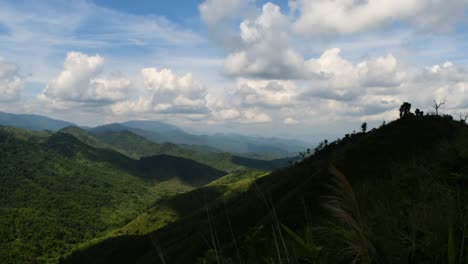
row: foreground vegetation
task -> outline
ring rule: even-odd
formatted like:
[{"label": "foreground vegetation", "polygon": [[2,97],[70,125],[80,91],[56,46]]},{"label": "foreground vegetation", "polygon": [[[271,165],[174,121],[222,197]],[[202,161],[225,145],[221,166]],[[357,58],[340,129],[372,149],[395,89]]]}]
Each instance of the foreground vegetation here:
[{"label": "foreground vegetation", "polygon": [[[340,263],[468,263],[468,126],[462,122],[453,120],[451,116],[427,115],[409,115],[409,111],[400,119],[368,132],[353,133],[333,142],[326,141],[318,147],[313,155],[304,155],[304,160],[288,168],[274,172],[257,180],[247,188],[246,192],[228,199],[208,187],[178,195],[179,205],[191,204],[190,213],[182,215],[179,219],[147,234],[142,233],[113,237],[91,247],[80,250],[65,259],[66,263],[195,263]],[[176,206],[171,208],[175,214],[185,211]],[[145,222],[154,222],[149,218]],[[193,199],[196,194],[200,199]]]}]

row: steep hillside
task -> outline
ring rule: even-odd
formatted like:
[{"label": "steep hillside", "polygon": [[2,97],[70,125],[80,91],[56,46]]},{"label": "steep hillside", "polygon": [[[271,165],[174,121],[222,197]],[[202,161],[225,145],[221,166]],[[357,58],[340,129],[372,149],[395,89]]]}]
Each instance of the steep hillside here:
[{"label": "steep hillside", "polygon": [[[220,203],[201,202],[194,213],[146,235],[123,235],[109,239],[97,245],[76,252],[66,259],[64,263],[197,263],[252,263],[350,263],[354,261],[361,263],[463,263],[467,261],[468,211],[468,128],[465,124],[447,117],[433,116],[416,117],[411,116],[393,122],[373,131],[349,135],[338,141],[326,144],[316,150],[316,154],[289,168],[277,171],[259,179],[243,194]],[[206,190],[201,196],[211,197],[210,191]]]},{"label": "steep hillside", "polygon": [[204,185],[226,174],[225,173],[194,161],[165,155],[149,157],[137,160],[128,157],[112,150],[91,147],[68,133],[60,132],[51,135],[43,132],[29,132],[25,130],[10,128],[2,128],[0,135],[0,263],[55,263],[77,244],[102,236],[115,229],[124,226],[157,200]]},{"label": "steep hillside", "polygon": [[65,121],[52,119],[44,116],[37,115],[19,114],[15,114],[0,112],[0,125],[9,126],[27,129],[39,131],[42,130],[47,130],[56,131],[69,126],[75,126],[75,124]]},{"label": "steep hillside", "polygon": [[153,231],[161,228],[170,223],[180,220],[193,214],[208,204],[215,204],[223,202],[227,199],[232,199],[240,195],[247,190],[250,185],[256,180],[268,174],[267,172],[244,170],[224,176],[203,187],[187,192],[165,197],[156,202],[144,212],[123,227],[115,230],[101,237],[84,242],[77,247],[79,249],[85,248],[99,243],[107,239],[124,235],[140,235],[147,234]]}]

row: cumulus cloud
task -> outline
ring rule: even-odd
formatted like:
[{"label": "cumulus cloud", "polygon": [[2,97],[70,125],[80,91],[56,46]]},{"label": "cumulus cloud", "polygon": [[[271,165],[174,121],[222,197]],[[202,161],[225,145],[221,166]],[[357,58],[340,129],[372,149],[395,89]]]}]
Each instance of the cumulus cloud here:
[{"label": "cumulus cloud", "polygon": [[447,98],[447,104],[445,107],[450,108],[454,111],[457,109],[468,109],[468,68],[465,66],[457,65],[451,62],[446,62],[442,64],[438,64],[425,68],[422,72],[414,81],[422,88],[423,86],[425,90],[430,92],[431,97],[425,96],[425,102],[432,102],[432,100],[439,100],[443,98]]},{"label": "cumulus cloud", "polygon": [[293,1],[297,12],[299,12],[299,16],[297,20],[294,24],[294,28],[297,32],[308,35],[350,34],[388,25],[395,22],[406,22],[421,28],[435,28],[446,29],[456,17],[463,15],[464,10],[467,6],[467,2],[463,0],[439,1],[415,0],[375,0],[371,1],[353,0],[318,0],[314,1],[304,0]]},{"label": "cumulus cloud", "polygon": [[[432,112],[433,100],[440,100],[446,98],[446,103],[441,112],[454,115],[461,113],[468,112],[468,67],[450,62],[446,62],[424,68],[412,67],[404,71],[397,66],[396,71],[387,71],[393,67],[380,66],[384,69],[377,70],[373,67],[376,72],[370,75],[374,78],[378,75],[381,80],[390,72],[394,72],[398,74],[390,74],[394,77],[405,76],[395,82],[372,82],[384,87],[378,90],[374,87],[362,87],[361,92],[347,99],[324,96],[320,93],[309,95],[314,97],[317,101],[312,113],[330,120],[352,120],[369,121],[390,120],[398,117],[398,107],[405,101],[412,102],[413,109],[418,108],[426,112]],[[389,66],[394,64],[388,55],[375,59],[371,59],[371,63],[365,64],[380,63]],[[354,65],[359,76],[363,62]],[[367,82],[367,76],[356,83],[362,85]],[[299,106],[295,111],[301,111]],[[391,87],[385,85],[397,85]]]},{"label": "cumulus cloud", "polygon": [[258,106],[270,108],[279,108],[292,105],[296,102],[297,89],[295,84],[291,81],[287,81],[275,80],[271,81],[265,80],[257,80],[239,79],[237,82],[235,93],[234,99],[238,105],[247,106]]},{"label": "cumulus cloud", "polygon": [[127,97],[128,91],[131,83],[128,79],[117,77],[104,77],[102,74],[104,63],[104,59],[98,55],[90,56],[80,52],[69,52],[64,62],[63,69],[55,79],[48,83],[42,94],[39,95],[40,99],[51,101],[55,101],[96,104],[100,105],[111,104],[123,100]]},{"label": "cumulus cloud", "polygon": [[467,75],[468,73],[466,68],[455,64],[449,61],[442,64],[437,64],[427,68],[423,77],[424,78],[429,78],[433,80],[441,79],[445,81],[452,82],[458,82],[463,81],[467,79]]},{"label": "cumulus cloud", "polygon": [[248,19],[243,21],[240,25],[241,48],[229,54],[225,61],[224,68],[227,75],[234,76],[245,76],[258,78],[277,79],[294,79],[303,77],[302,69],[303,63],[303,58],[292,48],[288,31],[290,26],[289,18],[281,13],[280,7],[271,3],[266,3],[262,9],[262,13],[254,19]]},{"label": "cumulus cloud", "polygon": [[242,6],[248,2],[248,0],[207,0],[200,4],[198,8],[199,8],[200,15],[203,21],[208,27],[212,29],[218,26],[222,22],[226,19],[233,18],[237,15],[238,11]]},{"label": "cumulus cloud", "polygon": [[242,118],[240,121],[244,123],[267,123],[272,122],[272,118],[267,114],[260,111],[259,109],[255,108],[244,110]]},{"label": "cumulus cloud", "polygon": [[18,66],[12,63],[6,62],[0,56],[0,102],[12,101],[19,100],[21,92],[24,85],[24,80],[22,76],[20,76]]},{"label": "cumulus cloud", "polygon": [[274,93],[289,89],[287,86],[293,86],[293,84],[288,82],[272,83],[267,82],[263,84],[252,81],[245,82],[255,87],[250,89],[270,90],[267,99],[279,96],[278,101],[269,102],[263,98],[257,97],[255,101],[243,102],[243,97],[235,92],[231,96],[225,95],[220,95],[216,96],[201,82],[193,77],[191,73],[178,74],[169,69],[143,68],[141,73],[144,89],[143,93],[136,99],[130,99],[118,102],[111,106],[111,110],[114,114],[132,116],[138,115],[139,116],[162,115],[171,114],[187,120],[196,121],[204,121],[211,124],[228,122],[252,124],[255,123],[267,123],[272,122],[272,117],[266,113],[261,109],[265,106],[256,100],[262,100],[266,104],[274,104],[281,105],[281,95],[275,95]]},{"label": "cumulus cloud", "polygon": [[392,54],[388,54],[388,55],[384,57],[380,57],[361,62],[357,65],[357,69],[359,74],[360,80],[361,85],[367,87],[395,87],[401,84],[405,77],[406,77],[406,73],[398,69],[398,63],[396,59]]},{"label": "cumulus cloud", "polygon": [[256,18],[244,20],[240,25],[240,30],[239,34],[242,41],[241,48],[233,51],[225,58],[224,71],[228,76],[263,79],[297,80],[314,79],[329,79],[324,85],[333,87],[337,93],[335,96],[347,97],[351,89],[357,86],[389,87],[396,86],[404,77],[398,70],[398,64],[396,58],[390,54],[386,56],[368,60],[356,65],[340,56],[341,49],[335,48],[328,49],[318,58],[307,59],[295,50],[291,42],[291,23],[290,18],[282,14],[279,6],[268,2],[263,7],[261,13]]},{"label": "cumulus cloud", "polygon": [[140,96],[138,100],[127,100],[116,104],[112,106],[112,110],[116,113],[147,113],[149,112],[165,114],[171,113],[188,114],[204,114],[208,112],[206,96],[207,94],[206,87],[198,81],[194,80],[191,73],[183,75],[178,75],[169,69],[143,68],[141,72],[143,79],[143,83],[146,91],[144,95]]},{"label": "cumulus cloud", "polygon": [[350,100],[361,95],[366,94],[369,90],[378,91],[382,93],[395,93],[406,77],[406,73],[401,68],[396,58],[391,54],[381,57],[367,59],[358,63],[354,63],[342,57],[338,48],[333,48],[325,51],[319,58],[309,60],[305,62],[305,69],[309,72],[323,77],[320,79],[312,80],[310,87],[306,93],[310,93],[311,95],[323,98],[341,100]]}]

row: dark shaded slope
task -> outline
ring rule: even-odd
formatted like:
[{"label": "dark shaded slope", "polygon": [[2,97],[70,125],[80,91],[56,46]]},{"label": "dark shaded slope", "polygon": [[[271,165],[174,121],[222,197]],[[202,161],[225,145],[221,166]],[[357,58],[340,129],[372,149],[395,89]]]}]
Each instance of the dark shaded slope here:
[{"label": "dark shaded slope", "polygon": [[168,155],[191,159],[217,169],[230,172],[244,168],[231,162],[231,155],[228,153],[219,153],[208,151],[198,151],[188,147],[180,146],[170,143],[156,143],[149,140],[144,137],[127,130],[121,131],[112,131],[96,133],[95,136],[101,141],[111,146],[115,149],[132,157],[137,158],[148,156],[161,155]]},{"label": "dark shaded slope", "polygon": [[193,186],[202,186],[212,181],[217,179],[226,174],[225,172],[217,170],[189,159],[182,158],[166,155],[157,155],[159,156],[146,157],[142,158],[135,164],[135,168],[151,178],[155,177],[159,180],[165,180],[173,178],[177,178],[186,183]]},{"label": "dark shaded slope", "polygon": [[275,170],[287,167],[301,158],[297,157],[294,157],[277,159],[269,160],[261,160],[238,156],[233,156],[232,158],[232,162],[239,165],[259,170],[263,170],[268,171]]},{"label": "dark shaded slope", "polygon": [[226,174],[225,172],[221,171],[188,159],[166,155],[161,155],[146,157],[136,160],[110,149],[106,149],[94,148],[82,142],[70,134],[60,132],[51,136],[45,144],[47,148],[52,149],[65,156],[69,157],[82,156],[97,162],[106,162],[128,173],[139,176],[145,179],[152,180],[162,181],[174,178],[178,178],[185,183],[194,186],[202,186]]},{"label": "dark shaded slope", "polygon": [[127,130],[121,131],[111,131],[95,133],[94,136],[101,142],[125,154],[135,158],[157,155],[170,155],[194,160],[198,162],[222,171],[233,172],[241,169],[248,168],[271,171],[277,169],[287,167],[291,161],[296,161],[297,157],[271,160],[264,160],[248,158],[238,156],[234,156],[228,153],[209,151],[202,149],[196,149],[192,146],[180,146],[170,143],[165,143],[159,144],[149,140],[144,137]]},{"label": "dark shaded slope", "polygon": [[[365,225],[360,226],[372,247],[372,258],[381,263],[444,263],[447,258],[447,238],[450,231],[460,258],[467,257],[465,252],[458,250],[463,237],[463,227],[468,225],[467,210],[468,192],[468,130],[466,125],[444,117],[428,116],[402,119],[365,134],[359,133],[330,144],[313,156],[295,166],[275,172],[268,176],[258,180],[254,186],[243,195],[223,205],[210,206],[209,211],[202,210],[146,236],[124,236],[108,240],[84,251],[73,254],[65,263],[159,263],[161,251],[167,263],[193,263],[212,249],[225,259],[237,260],[236,245],[241,253],[242,262],[257,263],[263,258],[274,259],[279,254],[295,263],[307,255],[294,250],[294,246],[283,229],[285,247],[275,250],[281,228],[275,219],[301,234],[306,226],[323,230],[313,235],[314,243],[322,248],[320,256],[327,263],[350,263],[354,257],[345,250],[349,245],[360,245],[357,241],[349,240],[349,231],[344,222],[339,222],[323,207],[330,194],[331,177],[328,171],[329,164],[333,163],[346,175],[354,190]],[[214,244],[211,239],[213,233],[216,237]],[[232,233],[227,227],[232,223]]]}]

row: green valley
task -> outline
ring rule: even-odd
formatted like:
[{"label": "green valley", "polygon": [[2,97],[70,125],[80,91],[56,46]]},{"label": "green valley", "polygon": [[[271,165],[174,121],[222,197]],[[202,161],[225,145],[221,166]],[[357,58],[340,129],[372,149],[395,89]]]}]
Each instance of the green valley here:
[{"label": "green valley", "polygon": [[[91,245],[106,238],[123,234],[139,234],[150,232],[178,219],[179,215],[174,215],[167,204],[174,195],[185,193],[200,187],[218,189],[219,195],[240,192],[253,178],[266,174],[234,163],[230,154],[224,153],[200,152],[168,143],[157,144],[128,131],[114,132],[93,135],[82,129],[75,127],[66,127],[57,132],[32,131],[11,127],[0,127],[0,222],[2,227],[0,231],[0,263],[56,263],[72,251],[85,245]],[[268,163],[275,164],[275,161],[257,161],[263,164]]]}]

